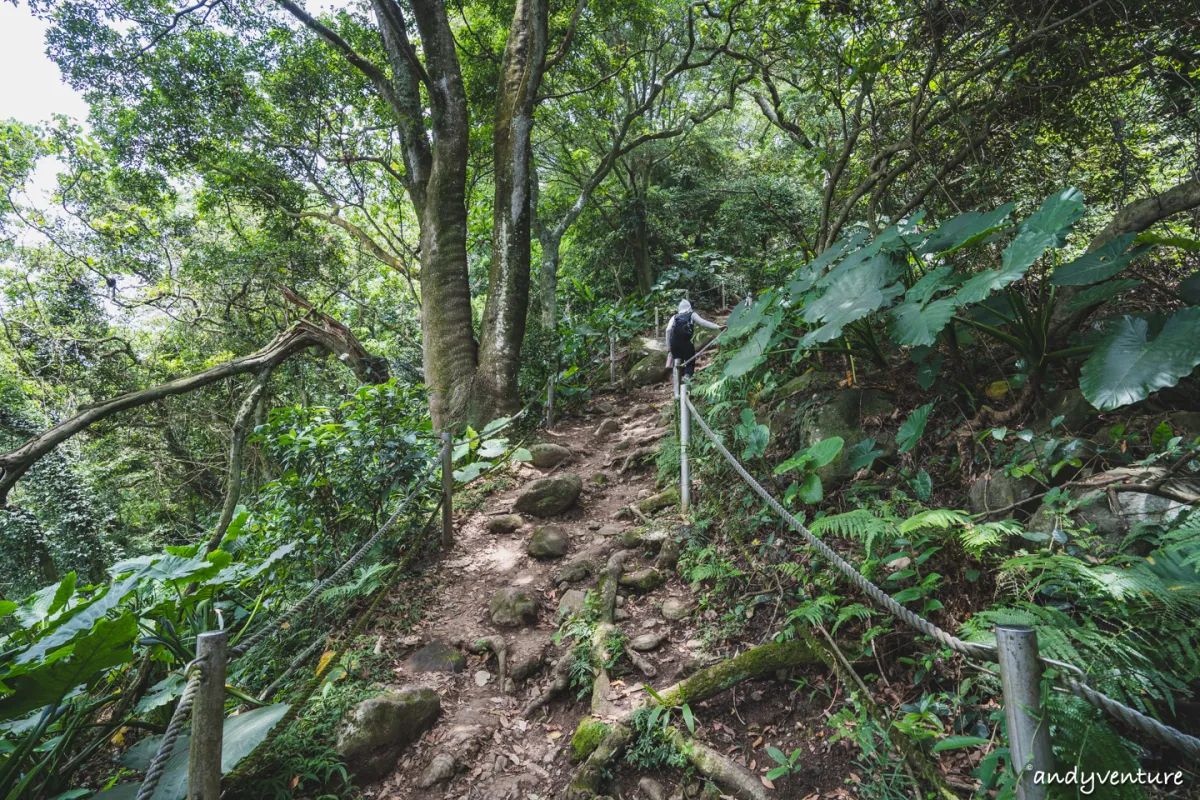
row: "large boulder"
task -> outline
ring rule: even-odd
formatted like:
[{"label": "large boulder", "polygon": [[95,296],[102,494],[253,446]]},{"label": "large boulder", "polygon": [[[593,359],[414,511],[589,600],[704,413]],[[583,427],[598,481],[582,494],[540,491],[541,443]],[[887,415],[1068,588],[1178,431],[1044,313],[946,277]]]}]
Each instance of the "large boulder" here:
[{"label": "large boulder", "polygon": [[574,506],[582,490],[582,479],[576,474],[563,474],[532,481],[524,487],[514,503],[514,510],[540,517],[547,517],[559,514]]},{"label": "large boulder", "polygon": [[508,627],[513,628],[527,626],[535,624],[537,620],[537,604],[531,595],[523,589],[516,587],[506,587],[496,592],[491,599],[489,612],[492,623],[498,627]]},{"label": "large boulder", "polygon": [[[979,514],[1009,507],[1010,512],[1017,510],[1020,504],[1025,504],[1038,492],[1039,484],[1029,477],[1011,477],[1000,471],[983,476],[972,484],[968,493],[968,507],[972,513]],[[1026,514],[1031,509],[1026,508]]]},{"label": "large boulder", "polygon": [[808,399],[819,393],[832,391],[838,387],[843,378],[834,373],[813,370],[804,374],[792,378],[768,393],[765,392],[758,397],[759,401],[780,400],[794,396],[802,400]]},{"label": "large boulder", "polygon": [[339,728],[336,749],[359,784],[366,784],[380,779],[392,771],[404,749],[433,725],[440,713],[441,705],[437,692],[427,687],[406,687],[399,690],[362,701],[349,712]]},{"label": "large boulder", "polygon": [[644,337],[635,337],[629,344],[628,354],[630,363],[636,363],[650,356],[659,356],[661,361],[665,364],[667,351],[667,346],[664,340],[656,338]]},{"label": "large boulder", "polygon": [[630,369],[626,379],[626,385],[633,387],[639,387],[655,385],[664,381],[669,375],[665,356],[660,354],[652,354],[636,362]]},{"label": "large boulder", "polygon": [[620,431],[621,427],[619,422],[615,419],[611,418],[606,418],[597,428],[593,434],[593,438],[597,440],[603,441],[607,440]]},{"label": "large boulder", "polygon": [[410,670],[416,672],[433,672],[460,673],[466,668],[466,659],[461,651],[439,640],[433,640],[427,645],[414,653],[408,660],[407,665]]},{"label": "large boulder", "polygon": [[555,559],[565,556],[569,548],[569,538],[563,528],[557,525],[547,525],[535,528],[530,539],[527,550],[530,556],[539,559]]},{"label": "large boulder", "polygon": [[543,469],[548,469],[554,467],[570,458],[572,454],[568,448],[554,443],[540,443],[529,446],[529,450],[532,457],[533,466]]},{"label": "large boulder", "polygon": [[896,409],[888,394],[879,390],[851,388],[834,392],[829,401],[812,410],[801,426],[801,445],[807,447],[831,437],[841,437],[844,443],[842,451],[832,462],[816,470],[823,484],[827,486],[852,476],[850,450],[858,443],[873,436],[876,440],[875,448],[881,450],[885,458],[896,453],[894,435],[879,435],[870,433],[868,429],[869,417],[876,421],[891,416]]},{"label": "large boulder", "polygon": [[[1090,525],[1094,526],[1094,534],[1110,545],[1118,547],[1137,524],[1142,523],[1161,524],[1172,521],[1191,505],[1155,495],[1138,492],[1114,492],[1115,502],[1110,501],[1108,493],[1101,486],[1111,483],[1148,483],[1161,478],[1166,471],[1165,467],[1123,467],[1093,476],[1089,481],[1096,483],[1098,488],[1071,488],[1071,499],[1080,502],[1067,521],[1071,527],[1080,528]],[[1190,500],[1193,504],[1200,501],[1200,482],[1187,476],[1171,476],[1163,486],[1179,497]],[[1043,504],[1034,514],[1026,526],[1031,531],[1050,534],[1063,525],[1051,506]]]}]

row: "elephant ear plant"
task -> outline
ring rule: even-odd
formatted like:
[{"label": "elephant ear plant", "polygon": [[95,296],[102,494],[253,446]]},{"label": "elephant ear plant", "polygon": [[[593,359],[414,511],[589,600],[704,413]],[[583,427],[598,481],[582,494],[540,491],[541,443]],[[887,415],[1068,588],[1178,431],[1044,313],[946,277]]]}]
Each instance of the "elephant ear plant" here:
[{"label": "elephant ear plant", "polygon": [[[921,386],[931,386],[942,365],[938,345],[955,355],[967,335],[981,335],[1009,349],[1015,358],[1017,384],[1025,380],[1035,390],[1050,364],[1083,357],[1079,385],[1085,397],[1096,409],[1109,410],[1140,401],[1159,389],[1173,386],[1200,364],[1200,276],[1192,275],[1171,293],[1182,306],[1170,314],[1105,314],[1123,295],[1143,285],[1130,268],[1154,248],[1196,249],[1198,243],[1185,239],[1126,233],[1074,258],[1064,256],[1086,207],[1080,190],[1071,187],[1051,194],[1024,220],[1013,220],[1015,206],[1010,202],[989,211],[970,211],[922,230],[922,214],[901,221],[872,238],[861,231],[831,246],[815,259],[798,267],[787,283],[762,294],[751,306],[740,306],[730,318],[728,339],[746,341],[725,364],[725,380],[748,374],[795,333],[787,320],[802,328],[797,355],[830,351],[888,366],[888,344],[912,349],[913,360],[921,362]],[[1068,343],[1056,327],[1063,313],[1099,312],[1100,332]],[[1063,286],[1077,289],[1064,300]]]}]

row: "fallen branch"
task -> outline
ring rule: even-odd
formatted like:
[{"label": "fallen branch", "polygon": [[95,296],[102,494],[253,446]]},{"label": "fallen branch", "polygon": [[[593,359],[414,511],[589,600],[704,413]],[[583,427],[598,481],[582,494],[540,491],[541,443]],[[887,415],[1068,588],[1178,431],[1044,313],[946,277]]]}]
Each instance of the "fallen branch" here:
[{"label": "fallen branch", "polygon": [[694,739],[686,737],[676,728],[670,726],[665,732],[666,738],[688,761],[700,774],[709,779],[727,793],[742,800],[771,800],[758,778],[745,768],[713,749]]}]

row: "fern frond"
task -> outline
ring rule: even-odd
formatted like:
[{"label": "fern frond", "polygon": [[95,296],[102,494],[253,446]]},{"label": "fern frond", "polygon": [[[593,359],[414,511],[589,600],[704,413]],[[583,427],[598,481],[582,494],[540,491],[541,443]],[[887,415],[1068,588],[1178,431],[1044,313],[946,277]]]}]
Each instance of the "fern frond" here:
[{"label": "fern frond", "polygon": [[825,517],[814,521],[810,526],[810,530],[817,535],[832,533],[843,538],[853,539],[864,542],[868,557],[871,555],[872,547],[876,539],[889,540],[895,536],[896,532],[892,519],[882,518],[866,509],[856,509],[845,513]]},{"label": "fern frond", "polygon": [[875,612],[868,607],[860,603],[853,604],[842,608],[838,612],[832,630],[835,634],[840,625],[851,620],[868,620],[874,616]]},{"label": "fern frond", "polygon": [[988,550],[1015,536],[1022,535],[1023,529],[1019,524],[1012,520],[969,525],[959,533],[959,540],[964,549],[969,553],[977,557],[981,556]]},{"label": "fern frond", "polygon": [[948,529],[958,527],[965,527],[971,523],[971,519],[965,512],[948,509],[931,509],[916,514],[901,524],[899,530],[902,535],[924,528],[933,528]]}]

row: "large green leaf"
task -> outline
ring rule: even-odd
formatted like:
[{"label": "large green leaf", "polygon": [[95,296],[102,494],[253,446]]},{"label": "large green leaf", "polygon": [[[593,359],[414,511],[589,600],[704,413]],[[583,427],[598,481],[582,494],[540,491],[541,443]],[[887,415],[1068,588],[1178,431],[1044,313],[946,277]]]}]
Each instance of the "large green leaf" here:
[{"label": "large green leaf", "polygon": [[[289,705],[280,703],[262,707],[236,716],[226,718],[223,727],[221,769],[222,775],[228,774],[261,743],[289,709]],[[151,800],[180,800],[187,796],[190,736],[182,736],[176,743],[172,756],[167,760],[164,772]],[[123,764],[135,769],[144,769],[157,751],[161,738],[156,736],[141,742],[121,759]],[[107,800],[134,800],[141,784],[134,782],[120,785],[93,796]]]},{"label": "large green leaf", "polygon": [[840,454],[844,446],[844,440],[840,437],[831,437],[815,443],[811,446],[806,451],[812,462],[814,468],[819,468],[828,465]]},{"label": "large green leaf", "polygon": [[112,610],[116,608],[122,601],[136,586],[138,577],[130,577],[112,584],[103,594],[85,605],[81,605],[59,625],[49,633],[38,640],[29,648],[16,656],[13,663],[19,666],[44,660],[48,653],[69,643],[78,636],[89,631]]},{"label": "large green leaf", "polygon": [[984,271],[973,276],[963,284],[956,295],[956,299],[959,305],[968,305],[980,302],[996,291],[1021,279],[1026,273],[1031,265],[1056,243],[1056,235],[1032,230],[1020,232],[1003,251],[1001,268]]},{"label": "large green leaf", "polygon": [[777,310],[767,321],[741,349],[731,357],[724,367],[723,376],[733,378],[742,376],[761,363],[775,330],[781,319],[781,315]]},{"label": "large green leaf", "polygon": [[1126,252],[1136,235],[1131,233],[1114,238],[1095,251],[1087,253],[1067,264],[1056,268],[1051,278],[1051,283],[1058,286],[1087,286],[1110,278],[1122,271],[1139,256],[1145,253],[1148,248],[1138,247]]},{"label": "large green leaf", "polygon": [[882,307],[886,306],[898,295],[903,292],[903,286],[897,282],[889,285],[892,270],[889,255],[879,254],[866,263],[848,272],[842,273],[838,279],[831,284],[823,296],[808,305],[804,311],[803,318],[808,323],[825,322],[822,327],[807,334],[801,343],[806,346],[831,340],[841,336],[844,326],[863,318]]},{"label": "large green leaf", "polygon": [[893,340],[898,344],[908,346],[934,345],[938,334],[955,314],[957,303],[954,297],[946,297],[923,306],[917,303],[905,302],[891,310],[892,323],[888,328]]},{"label": "large green leaf", "polygon": [[732,341],[758,328],[765,314],[773,302],[775,296],[773,292],[768,292],[760,297],[749,309],[744,303],[739,303],[733,310],[727,320],[728,331],[726,333],[726,340]]},{"label": "large green leaf", "polygon": [[1085,209],[1083,193],[1075,187],[1062,190],[1047,197],[1038,209],[1020,224],[1019,229],[1021,234],[1030,233],[1054,237],[1055,241],[1052,246],[1061,246],[1074,223],[1083,215]]},{"label": "large green leaf", "polygon": [[0,698],[0,720],[22,716],[32,710],[59,701],[74,688],[85,683],[102,670],[130,661],[132,657],[132,644],[139,632],[133,613],[127,613],[115,620],[101,619],[86,634],[67,647],[59,648],[50,659],[23,673],[4,678],[5,684],[12,693]]},{"label": "large green leaf", "polygon": [[1152,339],[1149,322],[1145,319],[1126,316],[1112,324],[1110,331],[1081,368],[1080,388],[1090,403],[1099,410],[1109,410],[1140,401],[1159,389],[1176,385],[1180,379],[1190,374],[1200,362],[1200,308],[1189,307],[1176,312],[1167,322],[1158,336]]},{"label": "large green leaf", "polygon": [[1007,219],[1014,207],[1012,203],[1007,203],[990,212],[970,211],[959,215],[943,223],[931,233],[921,250],[921,254],[939,254],[948,255],[955,251],[978,243],[1007,226]]}]

